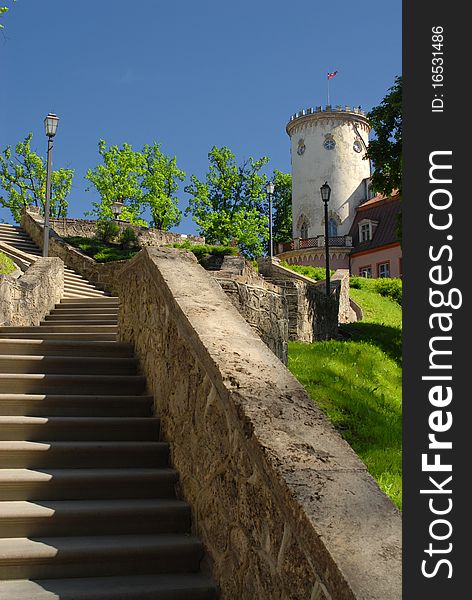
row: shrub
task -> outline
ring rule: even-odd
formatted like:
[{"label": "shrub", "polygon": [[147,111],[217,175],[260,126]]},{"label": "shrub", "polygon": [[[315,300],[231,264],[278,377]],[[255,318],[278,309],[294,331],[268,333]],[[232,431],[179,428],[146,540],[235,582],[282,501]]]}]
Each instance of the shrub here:
[{"label": "shrub", "polygon": [[396,302],[400,305],[402,305],[402,283],[401,279],[387,278],[380,278],[375,280],[374,287],[375,291],[381,295],[387,297]]},{"label": "shrub", "polygon": [[134,230],[130,227],[126,227],[121,233],[118,241],[122,249],[130,249],[136,247],[138,244],[138,239],[136,234]]},{"label": "shrub", "polygon": [[351,276],[350,281],[350,287],[356,289],[363,289],[366,287],[365,282],[365,278],[361,277]]},{"label": "shrub", "polygon": [[120,232],[120,228],[118,224],[113,221],[98,221],[97,225],[97,229],[96,236],[99,240],[106,243],[110,242],[117,237]]},{"label": "shrub", "polygon": [[193,244],[189,241],[172,244],[172,247],[186,249],[194,253],[198,261],[200,262],[211,255],[214,256],[223,256],[228,255],[233,256],[238,255],[239,251],[237,247],[219,245],[197,244]]}]

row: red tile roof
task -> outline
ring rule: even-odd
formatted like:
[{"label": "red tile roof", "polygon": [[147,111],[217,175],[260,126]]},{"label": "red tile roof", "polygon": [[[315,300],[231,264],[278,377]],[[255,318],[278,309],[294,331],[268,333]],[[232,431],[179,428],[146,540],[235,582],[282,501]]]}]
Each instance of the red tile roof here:
[{"label": "red tile roof", "polygon": [[[378,195],[373,198],[368,200],[357,207],[356,212],[356,216],[350,230],[349,234],[352,238],[353,244],[353,249],[352,254],[359,252],[373,249],[399,242],[396,234],[398,215],[401,210],[401,201],[399,193],[396,193],[389,197]],[[359,222],[365,219],[370,220],[378,224],[374,227],[373,236],[371,240],[359,243]]]}]

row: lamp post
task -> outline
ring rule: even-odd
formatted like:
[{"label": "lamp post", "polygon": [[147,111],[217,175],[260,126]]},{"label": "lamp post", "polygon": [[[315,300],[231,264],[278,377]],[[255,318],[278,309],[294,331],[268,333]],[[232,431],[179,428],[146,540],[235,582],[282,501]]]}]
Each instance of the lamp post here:
[{"label": "lamp post", "polygon": [[329,255],[329,249],[328,226],[328,203],[330,199],[331,189],[327,182],[325,182],[320,189],[322,201],[324,202],[324,208],[325,230],[325,243],[326,265],[326,295],[329,296],[330,292],[330,278]]},{"label": "lamp post", "polygon": [[269,201],[269,256],[271,260],[273,256],[273,242],[272,219],[272,203],[275,187],[274,182],[270,181],[267,183],[266,190]]},{"label": "lamp post", "polygon": [[111,203],[111,209],[113,216],[114,220],[119,220],[124,204],[124,203],[118,201]]},{"label": "lamp post", "polygon": [[50,113],[44,119],[45,132],[48,139],[47,164],[46,189],[46,194],[44,214],[44,230],[43,253],[43,257],[48,257],[49,241],[49,221],[51,189],[52,156],[53,140],[57,130],[59,119],[56,114]]}]

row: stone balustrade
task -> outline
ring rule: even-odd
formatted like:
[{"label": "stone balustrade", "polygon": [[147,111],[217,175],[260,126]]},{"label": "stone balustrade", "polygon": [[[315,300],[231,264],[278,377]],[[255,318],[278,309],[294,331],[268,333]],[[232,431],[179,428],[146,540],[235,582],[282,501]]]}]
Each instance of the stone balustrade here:
[{"label": "stone balustrade", "polygon": [[340,437],[300,385],[232,305],[218,282],[197,263],[193,254],[166,248],[147,248],[130,260],[117,276],[121,307],[119,319],[119,338],[134,345],[161,421],[162,436],[170,442],[172,462],[180,475],[180,490],[192,508],[194,527],[204,543],[210,561],[208,565],[221,590],[221,600],[247,599],[262,600],[401,600],[401,517],[391,501],[382,493],[356,454]]},{"label": "stone balustrade", "polygon": [[26,271],[21,277],[17,278],[6,275],[0,275],[0,326],[38,326],[44,318],[62,297],[64,284],[64,265],[62,259],[55,258],[38,258]]}]

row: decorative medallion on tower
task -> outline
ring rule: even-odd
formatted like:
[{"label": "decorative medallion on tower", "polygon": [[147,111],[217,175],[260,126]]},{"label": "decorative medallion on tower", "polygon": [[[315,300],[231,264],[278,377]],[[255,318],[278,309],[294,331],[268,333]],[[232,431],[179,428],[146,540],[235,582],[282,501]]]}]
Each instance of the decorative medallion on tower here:
[{"label": "decorative medallion on tower", "polygon": [[331,133],[327,133],[326,135],[325,133],[325,140],[323,144],[323,147],[327,150],[332,150],[336,147],[336,143]]},{"label": "decorative medallion on tower", "polygon": [[297,154],[301,156],[303,155],[306,149],[306,147],[303,139],[299,139],[298,143]]}]

